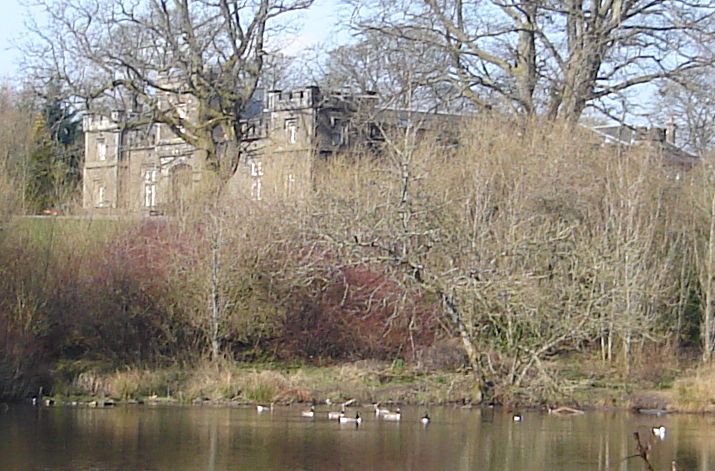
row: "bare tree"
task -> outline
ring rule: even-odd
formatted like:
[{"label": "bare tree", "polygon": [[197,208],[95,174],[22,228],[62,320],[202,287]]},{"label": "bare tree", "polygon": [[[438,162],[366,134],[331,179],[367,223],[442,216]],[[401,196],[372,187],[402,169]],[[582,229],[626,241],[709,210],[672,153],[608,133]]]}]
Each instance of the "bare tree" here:
[{"label": "bare tree", "polygon": [[698,52],[698,44],[707,32],[706,22],[713,13],[713,5],[708,1],[691,2],[679,0],[638,0],[623,2],[608,0],[559,0],[551,2],[532,0],[505,2],[498,0],[428,0],[391,2],[377,0],[367,6],[357,5],[357,26],[385,35],[440,48],[448,58],[444,78],[453,82],[475,105],[488,108],[498,104],[524,114],[544,114],[550,117],[576,121],[588,106],[595,106],[635,87],[663,78],[671,78],[702,66],[706,58]]},{"label": "bare tree", "polygon": [[35,104],[29,93],[16,90],[8,84],[2,84],[0,88],[0,147],[0,220],[5,216],[12,213],[25,213],[25,194],[23,190],[27,183],[28,177],[28,163],[33,143],[32,138],[33,123],[36,118]]},{"label": "bare tree", "polygon": [[215,1],[203,0],[40,0],[32,5],[41,10],[37,18],[29,24],[30,40],[25,46],[25,68],[37,81],[57,81],[90,112],[101,105],[141,111],[134,123],[163,123],[176,135],[196,149],[207,168],[218,170],[222,176],[229,177],[237,166],[237,152],[221,153],[223,142],[240,143],[242,137],[241,116],[254,93],[264,65],[268,36],[281,30],[280,15],[310,6],[312,0],[219,0]]},{"label": "bare tree", "polygon": [[701,312],[700,337],[703,362],[708,363],[712,360],[715,349],[715,193],[712,189],[713,173],[712,165],[708,164],[693,175],[688,188],[689,196],[691,224],[687,231],[691,241],[694,265],[701,298],[700,305]]},{"label": "bare tree", "polygon": [[362,93],[375,92],[386,106],[399,107],[411,106],[423,110],[451,111],[462,110],[471,104],[461,97],[458,89],[444,77],[444,63],[447,59],[443,50],[427,43],[416,43],[403,38],[383,35],[375,31],[368,30],[360,33],[354,43],[339,46],[329,51],[323,58],[317,57],[312,67],[319,67],[317,81],[329,88],[337,89],[344,88]]},{"label": "bare tree", "polygon": [[[663,263],[659,202],[648,200],[660,187],[649,187],[648,170],[628,172],[612,187],[607,184],[625,168],[606,164],[611,154],[583,145],[583,140],[529,128],[519,136],[505,133],[501,127],[483,122],[471,124],[458,152],[451,151],[440,139],[424,140],[424,133],[409,126],[387,139],[383,162],[358,163],[353,167],[332,166],[316,184],[322,189],[314,202],[316,221],[306,225],[337,247],[345,264],[385,264],[394,282],[434,302],[444,326],[463,343],[464,352],[485,393],[506,401],[524,393],[536,396],[561,389],[549,369],[548,357],[597,340],[601,334],[601,317],[612,312],[616,339],[624,339],[624,348],[655,335],[657,315],[663,313],[673,270]],[[638,199],[624,190],[635,185]],[[632,218],[618,226],[619,215]],[[612,257],[614,248],[621,251]]]},{"label": "bare tree", "polygon": [[279,52],[265,56],[263,67],[263,72],[259,81],[259,86],[269,90],[283,89],[296,87],[305,85],[305,83],[301,83],[302,77],[297,69],[298,64],[296,58]]},{"label": "bare tree", "polygon": [[678,141],[701,156],[707,155],[715,145],[715,98],[709,82],[715,71],[710,67],[701,71],[685,74],[676,81],[669,81],[662,86],[659,92],[661,98],[658,102],[657,109],[662,121],[677,128]]}]

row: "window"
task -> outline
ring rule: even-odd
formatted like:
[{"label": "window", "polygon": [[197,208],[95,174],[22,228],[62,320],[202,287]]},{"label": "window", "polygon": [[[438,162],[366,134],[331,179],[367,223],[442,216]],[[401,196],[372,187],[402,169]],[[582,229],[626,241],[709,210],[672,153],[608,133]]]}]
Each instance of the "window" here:
[{"label": "window", "polygon": [[148,208],[152,208],[156,207],[157,197],[158,169],[150,169],[145,171],[144,176],[144,206]]},{"label": "window", "polygon": [[104,207],[107,205],[106,202],[106,188],[103,184],[98,187],[97,198],[96,207]]},{"label": "window", "polygon": [[262,177],[263,175],[262,162],[252,161],[250,162],[251,168],[251,175],[252,179],[251,192],[251,198],[256,201],[260,201],[262,198]]},{"label": "window", "polygon": [[98,160],[102,161],[106,160],[107,154],[107,147],[106,142],[104,138],[101,138],[97,139],[97,156]]},{"label": "window", "polygon": [[185,132],[185,127],[183,124],[188,118],[188,103],[179,103],[176,108],[177,114],[179,118],[179,124],[178,128],[181,133]]},{"label": "window", "polygon": [[292,118],[285,121],[285,128],[287,132],[287,139],[290,144],[295,144],[297,141],[297,120]]},{"label": "window", "polygon": [[348,144],[348,124],[342,120],[331,116],[331,125],[333,129],[332,134],[332,144],[335,146],[343,146]]},{"label": "window", "polygon": [[286,178],[286,196],[290,196],[293,192],[295,184],[295,176],[291,173],[289,173]]}]

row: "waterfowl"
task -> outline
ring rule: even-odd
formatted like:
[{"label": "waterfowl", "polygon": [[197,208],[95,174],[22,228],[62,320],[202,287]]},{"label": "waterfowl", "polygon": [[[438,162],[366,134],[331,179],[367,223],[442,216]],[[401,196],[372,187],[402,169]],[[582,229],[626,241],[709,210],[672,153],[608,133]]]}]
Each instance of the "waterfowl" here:
[{"label": "waterfowl", "polygon": [[328,414],[328,420],[338,420],[345,415],[345,408],[343,407],[342,406],[341,411],[329,411]]},{"label": "waterfowl", "polygon": [[420,421],[423,425],[427,425],[430,423],[431,419],[428,413],[426,411],[425,414],[420,420]]},{"label": "waterfowl", "polygon": [[666,434],[666,428],[662,425],[661,425],[657,427],[653,427],[651,430],[653,435],[659,439],[664,441]]},{"label": "waterfowl", "polygon": [[380,403],[374,403],[373,406],[375,411],[375,415],[378,416],[388,414],[392,412],[388,409],[382,408],[379,407]]},{"label": "waterfowl", "polygon": [[356,414],[354,418],[353,417],[341,416],[338,421],[342,424],[347,424],[352,423],[358,425],[361,423],[362,419],[359,414],[359,412],[356,412]]},{"label": "waterfowl", "polygon": [[394,412],[389,412],[382,415],[383,420],[388,421],[400,421],[401,419],[401,412],[399,408],[393,413]]},{"label": "waterfowl", "polygon": [[512,418],[514,422],[521,422],[523,420],[521,415],[519,414],[514,414]]},{"label": "waterfowl", "polygon": [[315,407],[313,406],[311,406],[309,410],[305,411],[301,411],[301,416],[303,417],[310,418],[314,418],[315,414]]},{"label": "waterfowl", "polygon": [[272,412],[274,404],[272,402],[269,406],[263,405],[258,405],[257,404],[256,409],[258,413]]}]

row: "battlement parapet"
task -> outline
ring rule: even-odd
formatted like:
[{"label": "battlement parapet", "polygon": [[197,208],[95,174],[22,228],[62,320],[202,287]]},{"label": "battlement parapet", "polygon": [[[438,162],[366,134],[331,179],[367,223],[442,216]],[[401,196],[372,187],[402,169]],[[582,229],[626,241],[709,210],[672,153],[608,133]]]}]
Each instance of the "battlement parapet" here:
[{"label": "battlement parapet", "polygon": [[109,116],[97,114],[84,114],[82,121],[82,128],[84,132],[100,132],[104,131],[108,132],[113,131],[117,131],[119,127],[118,123]]},{"label": "battlement parapet", "polygon": [[265,111],[276,111],[293,110],[301,108],[314,108],[319,101],[320,97],[320,89],[316,86],[312,86],[290,91],[274,90],[267,91],[265,95]]}]

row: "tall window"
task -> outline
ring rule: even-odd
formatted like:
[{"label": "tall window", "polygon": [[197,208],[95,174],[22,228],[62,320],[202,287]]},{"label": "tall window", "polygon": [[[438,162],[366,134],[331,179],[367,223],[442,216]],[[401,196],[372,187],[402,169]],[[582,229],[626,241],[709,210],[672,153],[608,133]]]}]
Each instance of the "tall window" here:
[{"label": "tall window", "polygon": [[101,139],[97,139],[97,156],[98,160],[102,161],[106,160],[107,154],[107,147],[106,142],[104,138],[99,138]]},{"label": "tall window", "polygon": [[105,207],[106,205],[106,186],[102,185],[98,187],[97,199],[96,206],[99,207]]},{"label": "tall window", "polygon": [[176,109],[178,116],[179,116],[181,125],[179,126],[178,127],[181,132],[185,132],[185,128],[182,124],[187,120],[188,116],[188,104],[186,103],[181,103],[177,105]]},{"label": "tall window", "polygon": [[285,130],[286,128],[288,142],[291,144],[295,144],[297,141],[297,120],[292,118],[285,121]]},{"label": "tall window", "polygon": [[335,146],[343,146],[348,144],[348,124],[342,120],[331,116],[332,136],[332,144]]},{"label": "tall window", "polygon": [[150,169],[145,171],[144,178],[144,206],[148,208],[152,208],[156,206],[157,198],[158,169]]},{"label": "tall window", "polygon": [[259,202],[262,198],[262,178],[263,174],[262,163],[255,161],[251,161],[251,179],[252,177],[251,195],[252,199]]},{"label": "tall window", "polygon": [[286,178],[285,186],[286,190],[286,196],[290,196],[293,192],[295,185],[295,177],[293,173],[289,173]]}]

